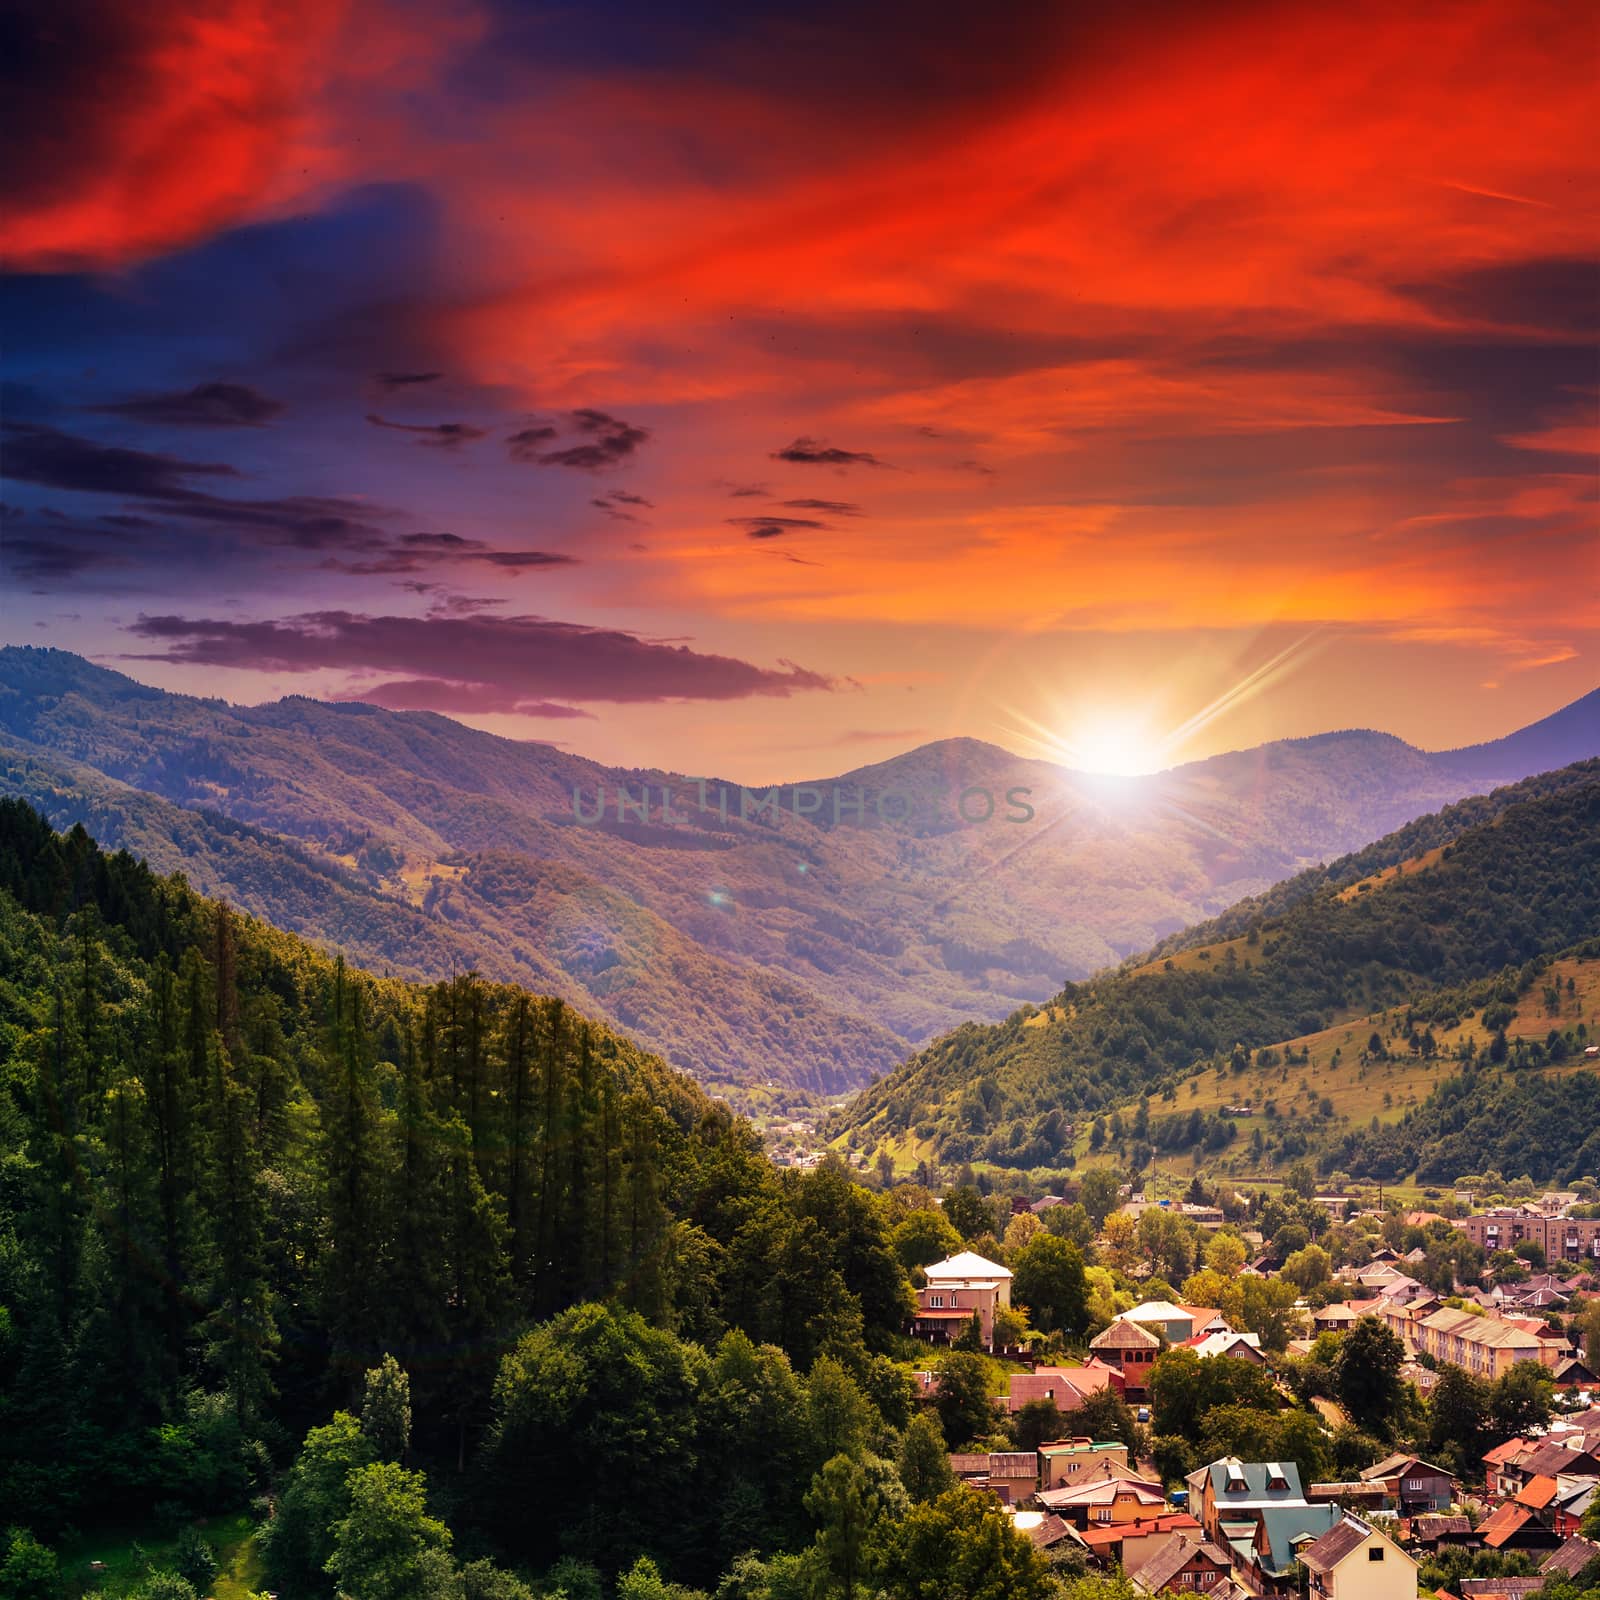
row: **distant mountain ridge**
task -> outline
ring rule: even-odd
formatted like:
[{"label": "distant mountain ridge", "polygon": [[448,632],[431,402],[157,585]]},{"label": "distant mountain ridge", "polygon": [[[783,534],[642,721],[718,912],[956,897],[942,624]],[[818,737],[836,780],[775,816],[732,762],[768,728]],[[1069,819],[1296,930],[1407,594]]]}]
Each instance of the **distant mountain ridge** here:
[{"label": "distant mountain ridge", "polygon": [[[5,784],[59,822],[92,818],[97,836],[138,849],[293,931],[340,944],[358,962],[432,977],[431,963],[469,959],[487,976],[534,983],[604,1017],[712,1085],[834,1095],[860,1086],[929,1040],[970,1019],[996,1020],[1306,869],[1368,843],[1421,813],[1524,776],[1517,739],[1435,757],[1390,736],[1359,731],[1270,744],[1135,780],[1102,781],[970,739],[944,741],[807,785],[785,785],[780,805],[741,816],[738,786],[712,784],[703,810],[688,780],[661,772],[611,769],[552,747],[497,738],[438,716],[296,697],[252,708],[169,694],[61,651],[0,649],[0,755]],[[1573,747],[1567,759],[1600,752],[1600,691],[1524,733]],[[605,793],[605,820],[583,826],[574,805]],[[1008,822],[1007,793],[1026,789],[1032,820]],[[918,801],[909,817],[872,800],[893,790]],[[992,821],[963,823],[955,808],[970,790],[969,817],[994,804]],[[817,809],[798,816],[797,787],[822,791]],[[653,795],[647,820],[614,801]],[[864,821],[849,811],[855,789],[869,790]],[[660,817],[666,788],[678,792],[672,819]],[[282,872],[266,866],[283,840]]]}]

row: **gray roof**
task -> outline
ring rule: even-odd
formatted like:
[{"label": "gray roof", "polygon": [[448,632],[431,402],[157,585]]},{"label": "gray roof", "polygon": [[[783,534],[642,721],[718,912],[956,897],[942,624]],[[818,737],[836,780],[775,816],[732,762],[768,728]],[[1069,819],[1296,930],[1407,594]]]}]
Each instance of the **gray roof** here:
[{"label": "gray roof", "polygon": [[1413,1534],[1418,1538],[1424,1540],[1441,1538],[1458,1534],[1470,1536],[1474,1531],[1470,1519],[1464,1515],[1428,1514],[1416,1518],[1412,1523]]},{"label": "gray roof", "polygon": [[1432,1476],[1448,1478],[1454,1481],[1454,1475],[1446,1469],[1407,1452],[1393,1453],[1374,1465],[1362,1470],[1359,1476],[1365,1481],[1370,1482],[1377,1479],[1392,1477]]},{"label": "gray roof", "polygon": [[1547,1442],[1516,1462],[1517,1470],[1530,1475],[1547,1475],[1552,1476],[1569,1475],[1582,1470],[1581,1464],[1594,1458],[1594,1452],[1588,1449],[1572,1450],[1563,1444]]},{"label": "gray roof", "polygon": [[1575,1577],[1591,1561],[1600,1555],[1600,1545],[1580,1536],[1574,1536],[1550,1555],[1540,1568],[1541,1573],[1552,1573]]},{"label": "gray roof", "polygon": [[1158,1348],[1161,1342],[1160,1337],[1141,1325],[1119,1318],[1089,1342],[1092,1349],[1121,1348]]},{"label": "gray roof", "polygon": [[1347,1516],[1300,1553],[1300,1561],[1311,1570],[1320,1574],[1328,1572],[1365,1543],[1372,1534],[1372,1530],[1365,1524]]}]

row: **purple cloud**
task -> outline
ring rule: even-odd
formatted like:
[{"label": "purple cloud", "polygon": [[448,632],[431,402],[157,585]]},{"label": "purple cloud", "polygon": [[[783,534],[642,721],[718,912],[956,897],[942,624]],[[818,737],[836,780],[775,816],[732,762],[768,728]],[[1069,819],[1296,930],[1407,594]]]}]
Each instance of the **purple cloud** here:
[{"label": "purple cloud", "polygon": [[582,408],[567,414],[568,425],[580,436],[580,442],[555,450],[542,448],[559,438],[559,429],[549,424],[540,424],[523,429],[509,437],[512,459],[589,471],[601,471],[628,461],[651,436],[649,430],[591,408]]},{"label": "purple cloud", "polygon": [[246,385],[226,382],[212,382],[199,385],[187,391],[138,397],[90,408],[97,412],[124,416],[147,422],[179,426],[229,427],[254,427],[263,425],[284,412],[284,406]]},{"label": "purple cloud", "polygon": [[497,694],[508,705],[540,700],[625,703],[728,700],[834,689],[837,680],[782,660],[776,669],[629,634],[531,616],[378,616],[341,611],[323,611],[270,621],[250,622],[169,615],[141,616],[130,631],[164,648],[138,659],[282,672],[329,670],[396,674],[398,680],[422,680],[441,685],[469,684],[480,701]]},{"label": "purple cloud", "polygon": [[365,417],[368,423],[381,428],[418,435],[417,442],[422,445],[435,448],[454,448],[485,436],[485,430],[460,422],[451,422],[436,424],[407,424],[388,420],[375,413],[370,413]]}]

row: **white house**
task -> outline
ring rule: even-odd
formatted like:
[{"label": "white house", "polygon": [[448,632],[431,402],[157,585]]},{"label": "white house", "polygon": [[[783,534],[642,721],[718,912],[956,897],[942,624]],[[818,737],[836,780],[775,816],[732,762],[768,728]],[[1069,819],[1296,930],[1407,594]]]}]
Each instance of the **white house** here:
[{"label": "white house", "polygon": [[995,1311],[1009,1306],[1012,1274],[1007,1268],[967,1250],[924,1268],[925,1286],[917,1291],[918,1304],[913,1331],[931,1341],[954,1341],[977,1313],[984,1346],[993,1347]]},{"label": "white house", "polygon": [[1344,1519],[1300,1553],[1300,1561],[1308,1576],[1307,1600],[1415,1600],[1418,1594],[1417,1563],[1403,1550],[1368,1522],[1347,1513]]}]

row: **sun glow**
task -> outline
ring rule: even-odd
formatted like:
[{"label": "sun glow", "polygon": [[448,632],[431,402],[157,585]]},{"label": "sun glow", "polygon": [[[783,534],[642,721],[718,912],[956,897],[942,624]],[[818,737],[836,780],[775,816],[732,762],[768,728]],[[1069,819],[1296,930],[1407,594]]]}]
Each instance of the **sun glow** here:
[{"label": "sun glow", "polygon": [[1104,714],[1098,714],[1063,732],[1057,740],[1064,762],[1078,770],[1108,776],[1142,776],[1159,770],[1168,763],[1164,758],[1165,740],[1151,731],[1136,714]]},{"label": "sun glow", "polygon": [[1055,697],[1055,714],[1044,722],[1013,707],[1006,708],[1014,724],[1007,732],[1028,753],[1084,774],[1108,777],[1140,777],[1166,771],[1189,757],[1191,741],[1303,665],[1326,640],[1320,630],[1302,637],[1246,673],[1199,710],[1178,722],[1169,703],[1157,696],[1142,704],[1111,702],[1088,693]]}]

